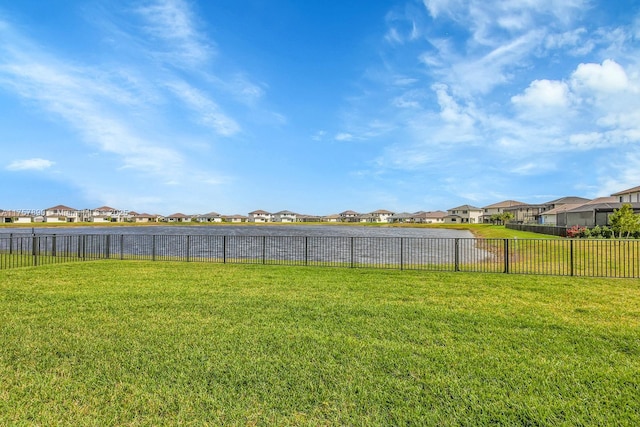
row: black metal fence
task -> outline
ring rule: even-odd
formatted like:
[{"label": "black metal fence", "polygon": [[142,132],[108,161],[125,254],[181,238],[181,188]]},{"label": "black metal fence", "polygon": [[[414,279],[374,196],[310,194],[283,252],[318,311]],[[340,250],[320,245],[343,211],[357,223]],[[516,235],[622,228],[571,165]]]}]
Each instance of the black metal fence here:
[{"label": "black metal fence", "polygon": [[521,231],[525,231],[542,234],[555,236],[566,237],[567,235],[567,230],[571,227],[561,226],[544,225],[534,224],[528,224],[506,223],[505,226],[507,228]]},{"label": "black metal fence", "polygon": [[162,235],[116,234],[48,235],[21,235],[0,236],[0,269],[77,261],[104,259],[267,264],[335,267],[477,272],[639,278],[640,274],[640,240],[504,239],[385,237],[274,236]]}]

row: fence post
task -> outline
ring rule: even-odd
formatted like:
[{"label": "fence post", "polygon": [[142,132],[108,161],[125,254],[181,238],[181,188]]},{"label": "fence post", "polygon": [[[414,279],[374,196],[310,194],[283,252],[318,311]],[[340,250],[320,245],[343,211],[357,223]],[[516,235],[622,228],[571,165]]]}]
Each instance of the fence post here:
[{"label": "fence post", "polygon": [[36,266],[38,265],[38,259],[37,254],[38,256],[39,238],[34,234],[33,233],[32,242],[33,264]]},{"label": "fence post", "polygon": [[186,238],[186,261],[189,262],[190,260],[190,235],[187,235]]},{"label": "fence post", "polygon": [[120,259],[123,260],[124,258],[124,236],[122,233],[120,236],[119,242],[120,240]]},{"label": "fence post", "polygon": [[403,270],[403,250],[404,244],[403,246],[404,238],[402,237],[400,237],[400,270]]},{"label": "fence post", "polygon": [[57,243],[56,234],[53,234],[52,239],[52,256],[55,257],[57,256]]},{"label": "fence post", "polygon": [[304,243],[304,265],[307,266],[308,264],[308,236],[305,236]]},{"label": "fence post", "polygon": [[105,240],[105,257],[106,259],[110,259],[110,247],[111,235],[109,234],[107,234]]},{"label": "fence post", "polygon": [[156,259],[156,235],[152,235],[152,261],[155,261]]},{"label": "fence post", "polygon": [[263,241],[262,250],[262,264],[266,264],[266,235],[264,235],[262,241]]},{"label": "fence post", "polygon": [[460,272],[459,265],[459,238],[455,238],[454,245],[454,252],[455,250],[454,257],[455,262],[454,271],[458,272],[459,270]]},{"label": "fence post", "polygon": [[574,276],[574,239],[569,239],[570,245],[570,276]]},{"label": "fence post", "polygon": [[509,239],[505,238],[504,241],[504,273],[508,274],[510,272],[510,268],[509,261],[510,263],[509,252]]},{"label": "fence post", "polygon": [[223,263],[227,264],[226,263],[226,261],[227,243],[227,235],[223,236]]},{"label": "fence post", "polygon": [[10,233],[9,236],[9,254],[11,255],[13,252],[13,233]]},{"label": "fence post", "polygon": [[354,266],[354,237],[351,237],[350,240],[350,267],[353,268]]}]

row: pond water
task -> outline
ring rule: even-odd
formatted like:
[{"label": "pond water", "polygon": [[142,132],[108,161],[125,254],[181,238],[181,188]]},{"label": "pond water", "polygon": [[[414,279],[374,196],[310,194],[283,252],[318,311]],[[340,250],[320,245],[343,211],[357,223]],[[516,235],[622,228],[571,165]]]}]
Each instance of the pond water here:
[{"label": "pond water", "polygon": [[[133,226],[41,227],[33,228],[34,234],[53,234],[62,235],[95,234],[132,235],[208,235],[231,236],[310,236],[353,237],[410,237],[433,238],[473,238],[471,231],[436,228],[376,227],[366,226],[312,225],[215,225],[189,226],[173,226],[151,225],[149,226]],[[12,234],[28,234],[32,233],[32,228],[1,228],[0,237]]]}]

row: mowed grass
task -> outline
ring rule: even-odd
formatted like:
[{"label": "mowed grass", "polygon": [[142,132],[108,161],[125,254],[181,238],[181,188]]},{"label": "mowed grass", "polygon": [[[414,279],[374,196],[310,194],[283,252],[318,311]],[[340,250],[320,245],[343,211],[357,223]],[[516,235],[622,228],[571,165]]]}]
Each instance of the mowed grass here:
[{"label": "mowed grass", "polygon": [[0,271],[0,425],[438,425],[640,425],[640,280],[601,279],[249,265],[231,265],[130,261],[96,261]]}]

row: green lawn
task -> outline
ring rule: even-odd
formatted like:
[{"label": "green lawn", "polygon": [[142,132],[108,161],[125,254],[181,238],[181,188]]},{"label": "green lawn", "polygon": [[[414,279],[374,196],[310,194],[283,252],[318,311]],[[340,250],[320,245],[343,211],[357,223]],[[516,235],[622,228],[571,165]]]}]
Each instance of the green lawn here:
[{"label": "green lawn", "polygon": [[94,261],[0,271],[0,425],[438,425],[627,425],[640,426],[640,280],[633,280],[325,268],[128,261]]}]

